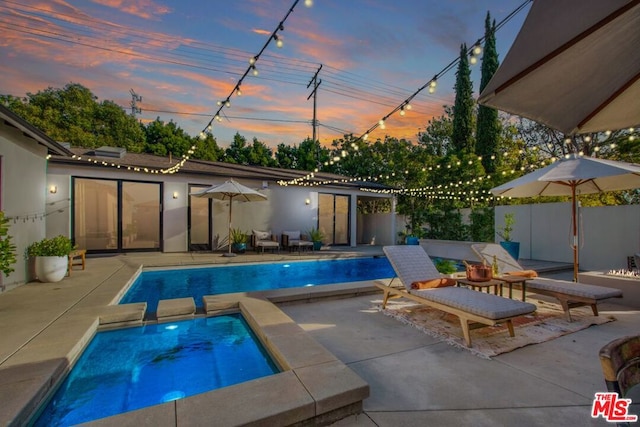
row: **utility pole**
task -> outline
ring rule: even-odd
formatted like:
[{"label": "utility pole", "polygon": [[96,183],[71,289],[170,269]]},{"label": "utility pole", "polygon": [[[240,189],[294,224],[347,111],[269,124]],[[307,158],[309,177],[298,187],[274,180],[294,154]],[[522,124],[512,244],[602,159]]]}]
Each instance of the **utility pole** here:
[{"label": "utility pole", "polygon": [[314,85],[313,89],[311,93],[308,97],[307,100],[313,96],[313,118],[312,122],[313,132],[313,140],[315,144],[316,140],[316,136],[317,122],[316,116],[317,102],[317,90],[320,85],[322,81],[317,79],[319,73],[322,68],[322,63],[307,86],[308,89],[312,84]]},{"label": "utility pole", "polygon": [[140,114],[142,110],[138,108],[137,104],[138,102],[142,102],[142,96],[138,95],[133,89],[130,89],[130,93],[132,97],[131,104],[130,102],[131,110],[131,115],[135,118],[136,114]]}]

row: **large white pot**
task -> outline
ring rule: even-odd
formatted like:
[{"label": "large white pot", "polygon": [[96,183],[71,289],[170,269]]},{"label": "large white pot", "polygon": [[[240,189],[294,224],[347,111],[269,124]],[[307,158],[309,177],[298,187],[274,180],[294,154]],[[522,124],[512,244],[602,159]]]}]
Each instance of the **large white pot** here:
[{"label": "large white pot", "polygon": [[62,280],[66,274],[68,266],[68,256],[39,256],[35,258],[35,274],[37,279],[42,282],[57,282]]}]

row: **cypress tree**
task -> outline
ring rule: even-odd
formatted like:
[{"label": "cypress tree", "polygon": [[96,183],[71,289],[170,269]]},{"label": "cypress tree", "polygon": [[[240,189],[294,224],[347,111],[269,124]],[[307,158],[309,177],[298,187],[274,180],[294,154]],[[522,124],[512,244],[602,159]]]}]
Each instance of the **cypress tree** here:
[{"label": "cypress tree", "polygon": [[[495,173],[499,156],[498,155],[498,148],[500,133],[500,123],[498,119],[498,110],[485,106],[479,106],[477,118],[476,143],[476,154],[482,156],[482,163],[487,173]],[[482,61],[481,74],[480,93],[485,88],[496,71],[499,65],[498,55],[496,50],[495,27],[495,19],[492,25],[490,15],[488,11],[485,22],[485,43]],[[490,158],[494,155],[494,159]]]},{"label": "cypress tree", "polygon": [[470,74],[470,70],[466,44],[462,44],[460,52],[460,58],[456,75],[455,91],[456,93],[453,114],[452,144],[457,153],[473,153],[474,151],[472,122],[474,105],[473,90]]}]

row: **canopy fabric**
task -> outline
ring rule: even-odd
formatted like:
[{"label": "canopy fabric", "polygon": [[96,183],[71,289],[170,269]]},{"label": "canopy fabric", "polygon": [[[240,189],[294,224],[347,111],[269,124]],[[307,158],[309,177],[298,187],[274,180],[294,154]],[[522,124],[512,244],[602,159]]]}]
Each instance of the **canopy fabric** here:
[{"label": "canopy fabric", "polygon": [[573,240],[572,244],[574,264],[574,281],[577,281],[579,266],[578,253],[576,209],[577,195],[619,190],[640,188],[640,165],[636,164],[572,155],[571,157],[555,162],[548,166],[491,189],[492,193],[497,196],[512,197],[557,196],[572,196],[572,216],[571,221]]},{"label": "canopy fabric", "polygon": [[232,179],[226,180],[226,182],[209,187],[190,194],[197,197],[214,198],[212,199],[223,200],[252,201],[266,200],[267,198],[264,194],[245,186]]},{"label": "canopy fabric", "polygon": [[223,201],[229,200],[228,227],[228,238],[229,240],[227,256],[233,256],[231,249],[232,213],[232,205],[234,200],[247,202],[267,200],[267,196],[257,191],[243,185],[231,179],[223,183],[215,185],[190,194],[191,195],[197,197],[210,198]]},{"label": "canopy fabric", "polygon": [[526,20],[503,62],[479,97],[478,103],[537,121],[566,134],[573,134],[613,130],[637,126],[640,122],[640,0],[558,0],[550,1],[534,0]]},{"label": "canopy fabric", "polygon": [[495,196],[516,197],[555,196],[572,196],[571,186],[574,186],[579,194],[588,194],[611,191],[640,188],[640,164],[628,163],[574,155],[567,159],[558,160],[550,165],[494,188],[490,190]]}]

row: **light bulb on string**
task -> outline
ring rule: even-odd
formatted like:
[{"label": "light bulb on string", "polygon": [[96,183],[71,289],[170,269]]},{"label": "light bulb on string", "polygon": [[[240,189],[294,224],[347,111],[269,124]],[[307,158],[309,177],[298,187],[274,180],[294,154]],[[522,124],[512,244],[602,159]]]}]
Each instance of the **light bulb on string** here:
[{"label": "light bulb on string", "polygon": [[482,47],[480,43],[480,41],[478,41],[474,46],[472,51],[473,53],[473,55],[480,55],[482,52]]},{"label": "light bulb on string", "polygon": [[249,60],[249,64],[252,65],[254,65],[257,60],[257,58],[255,57],[251,57]]},{"label": "light bulb on string", "polygon": [[281,48],[283,47],[283,43],[282,36],[274,35],[274,37],[276,41],[276,47]]},{"label": "light bulb on string", "polygon": [[475,55],[471,55],[469,61],[471,65],[475,65],[477,62],[477,57]]},{"label": "light bulb on string", "polygon": [[255,65],[252,65],[251,68],[252,68],[252,72],[253,76],[258,76],[259,73],[257,67],[256,69]]}]

